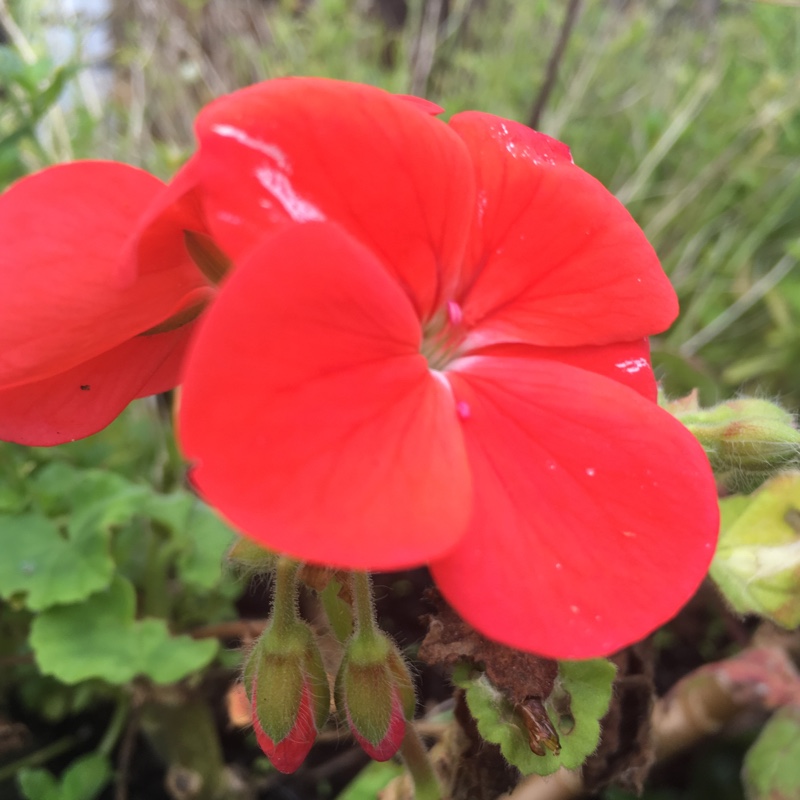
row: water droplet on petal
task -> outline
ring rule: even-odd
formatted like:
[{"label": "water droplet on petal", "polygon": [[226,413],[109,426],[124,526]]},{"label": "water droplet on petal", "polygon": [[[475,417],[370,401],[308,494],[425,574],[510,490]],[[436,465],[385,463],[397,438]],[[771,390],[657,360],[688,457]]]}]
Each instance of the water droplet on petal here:
[{"label": "water droplet on petal", "polygon": [[574,614],[578,614],[580,611],[579,607],[575,605],[571,605],[570,607],[570,611]]},{"label": "water droplet on petal", "polygon": [[470,406],[467,402],[462,400],[456,403],[456,412],[458,416],[461,420],[466,420],[470,418],[471,414],[471,410]]},{"label": "water droplet on petal", "polygon": [[586,471],[587,476],[591,477],[595,475],[597,473],[596,472],[595,468],[591,467],[587,467],[585,471]]}]

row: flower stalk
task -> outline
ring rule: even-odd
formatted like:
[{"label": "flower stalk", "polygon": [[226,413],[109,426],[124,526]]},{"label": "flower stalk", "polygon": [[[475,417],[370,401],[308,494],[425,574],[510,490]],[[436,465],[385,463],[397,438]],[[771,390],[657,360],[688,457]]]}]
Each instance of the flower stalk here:
[{"label": "flower stalk", "polygon": [[407,725],[405,734],[399,751],[403,761],[410,774],[414,784],[414,794],[415,800],[442,800],[443,794],[427,751],[414,725]]}]

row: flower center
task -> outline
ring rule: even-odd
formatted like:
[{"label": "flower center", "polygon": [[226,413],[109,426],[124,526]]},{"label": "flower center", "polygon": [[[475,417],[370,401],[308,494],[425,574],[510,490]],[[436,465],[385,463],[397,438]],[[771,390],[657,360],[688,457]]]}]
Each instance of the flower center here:
[{"label": "flower center", "polygon": [[463,322],[463,313],[459,304],[451,300],[434,315],[423,331],[423,338],[420,351],[428,362],[430,369],[440,371],[445,369],[449,363],[456,359],[461,354],[461,346],[467,334]]}]

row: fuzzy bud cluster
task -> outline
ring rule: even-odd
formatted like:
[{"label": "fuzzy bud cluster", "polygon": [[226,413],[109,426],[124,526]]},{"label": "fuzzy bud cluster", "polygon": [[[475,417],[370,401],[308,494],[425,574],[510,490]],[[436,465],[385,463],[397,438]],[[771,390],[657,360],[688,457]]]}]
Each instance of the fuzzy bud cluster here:
[{"label": "fuzzy bud cluster", "polygon": [[747,492],[755,488],[776,471],[796,463],[800,457],[800,435],[792,415],[773,402],[755,398],[742,398],[727,401],[709,408],[700,408],[696,391],[688,396],[665,404],[665,408],[684,424],[699,441],[705,450],[717,479],[729,491]]}]

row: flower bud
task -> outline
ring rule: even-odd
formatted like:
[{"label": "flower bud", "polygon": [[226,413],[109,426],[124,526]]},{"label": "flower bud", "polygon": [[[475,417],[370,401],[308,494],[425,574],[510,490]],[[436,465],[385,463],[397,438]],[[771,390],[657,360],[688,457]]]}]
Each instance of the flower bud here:
[{"label": "flower bud", "polygon": [[772,402],[753,398],[731,400],[706,409],[700,408],[695,393],[687,397],[665,404],[665,408],[684,424],[702,444],[717,477],[725,487],[732,491],[749,491],[755,488],[774,472],[797,460],[800,453],[800,433],[791,414]]},{"label": "flower bud", "polygon": [[277,556],[272,552],[263,548],[247,538],[241,537],[230,547],[227,556],[228,560],[245,572],[254,572],[263,573],[270,572],[274,569]]},{"label": "flower bud", "polygon": [[321,657],[312,632],[304,623],[297,621],[289,631],[278,632],[271,625],[257,644],[246,663],[244,673],[245,686],[249,686],[253,723],[259,746],[277,770],[290,774],[301,765],[314,743],[317,733],[328,717],[330,702],[329,688]]},{"label": "flower bud", "polygon": [[337,679],[337,708],[344,713],[354,737],[369,756],[378,761],[385,761],[392,757],[401,745],[405,733],[406,719],[413,718],[416,700],[412,680],[404,660],[393,643],[381,634],[371,634],[369,638],[355,636],[349,643]]}]

